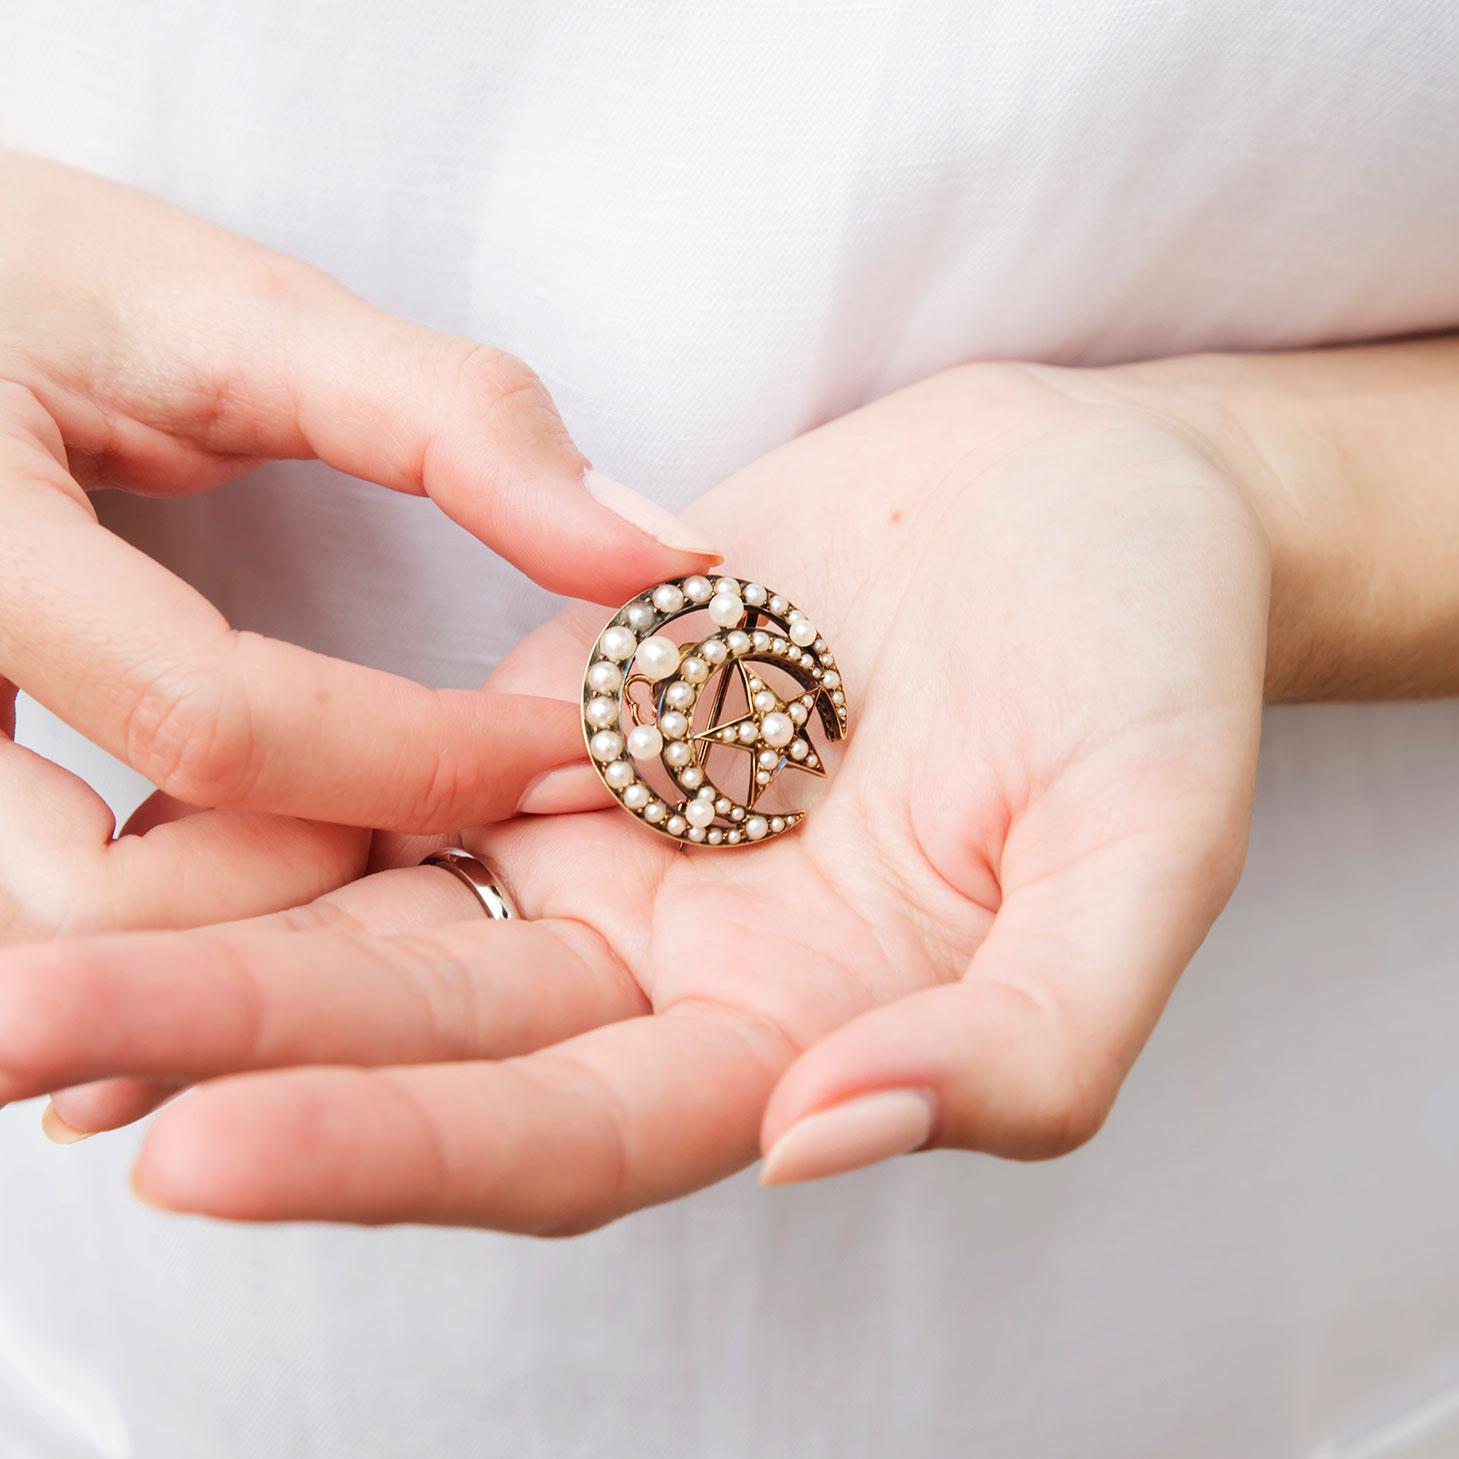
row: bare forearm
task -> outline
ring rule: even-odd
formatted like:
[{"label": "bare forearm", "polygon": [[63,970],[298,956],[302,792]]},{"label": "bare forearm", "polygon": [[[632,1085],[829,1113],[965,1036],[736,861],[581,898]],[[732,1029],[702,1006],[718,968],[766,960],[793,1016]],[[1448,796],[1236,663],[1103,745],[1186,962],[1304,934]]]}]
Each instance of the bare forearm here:
[{"label": "bare forearm", "polygon": [[1123,392],[1128,389],[1187,422],[1226,459],[1247,488],[1272,545],[1273,579],[1267,692],[1270,699],[1389,698],[1459,693],[1459,335],[1336,349],[1272,354],[1191,356],[1091,373]]}]

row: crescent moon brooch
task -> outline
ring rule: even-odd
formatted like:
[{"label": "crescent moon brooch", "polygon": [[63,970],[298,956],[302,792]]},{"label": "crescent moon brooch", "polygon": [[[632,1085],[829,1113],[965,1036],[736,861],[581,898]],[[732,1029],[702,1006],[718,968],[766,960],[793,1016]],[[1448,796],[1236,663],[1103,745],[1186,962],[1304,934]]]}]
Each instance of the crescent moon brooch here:
[{"label": "crescent moon brooch", "polygon": [[[805,810],[765,808],[788,770],[824,778],[826,765],[810,734],[817,719],[827,741],[842,741],[848,733],[848,705],[835,657],[811,620],[787,599],[755,582],[697,576],[664,581],[622,606],[597,638],[585,671],[582,703],[584,731],[591,762],[620,806],[650,829],[677,842],[722,849],[774,840],[803,822]],[[744,794],[733,794],[710,776],[710,756],[718,750],[726,776],[743,775]],[[683,621],[707,614],[709,624]]]}]

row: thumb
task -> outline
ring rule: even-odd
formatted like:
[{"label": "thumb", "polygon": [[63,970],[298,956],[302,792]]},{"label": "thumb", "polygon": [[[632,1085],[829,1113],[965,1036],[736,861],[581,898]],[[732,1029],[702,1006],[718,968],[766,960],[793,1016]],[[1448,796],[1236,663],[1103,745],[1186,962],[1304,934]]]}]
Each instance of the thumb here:
[{"label": "thumb", "polygon": [[920,1148],[954,1147],[1027,1160],[1069,1153],[1098,1131],[1173,987],[1236,883],[1245,835],[1241,832],[1172,842],[1167,832],[1129,837],[1085,856],[1056,872],[1008,890],[986,938],[960,980],[923,991],[861,1015],[809,1048],[785,1074],[767,1106],[762,1132],[767,1185],[814,1179]]}]

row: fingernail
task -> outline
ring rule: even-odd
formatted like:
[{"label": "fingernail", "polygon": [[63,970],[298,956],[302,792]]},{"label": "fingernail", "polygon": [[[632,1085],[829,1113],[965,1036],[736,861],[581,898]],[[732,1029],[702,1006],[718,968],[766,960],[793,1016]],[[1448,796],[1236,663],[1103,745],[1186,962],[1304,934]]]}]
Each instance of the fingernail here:
[{"label": "fingernail", "polygon": [[636,491],[592,468],[584,472],[583,482],[588,494],[599,503],[672,550],[713,557],[717,560],[722,556],[706,539],[670,512]]},{"label": "fingernail", "polygon": [[71,1145],[88,1138],[92,1132],[80,1131],[65,1122],[56,1110],[53,1104],[48,1102],[42,1114],[41,1121],[42,1131],[46,1138],[58,1145]]},{"label": "fingernail", "polygon": [[931,1137],[935,1107],[929,1090],[890,1090],[863,1095],[803,1117],[776,1140],[764,1160],[760,1175],[762,1185],[778,1185],[820,1178],[862,1167],[920,1148]]},{"label": "fingernail", "polygon": [[598,808],[608,803],[601,780],[588,764],[557,767],[539,774],[526,787],[517,806],[518,814],[559,814]]}]

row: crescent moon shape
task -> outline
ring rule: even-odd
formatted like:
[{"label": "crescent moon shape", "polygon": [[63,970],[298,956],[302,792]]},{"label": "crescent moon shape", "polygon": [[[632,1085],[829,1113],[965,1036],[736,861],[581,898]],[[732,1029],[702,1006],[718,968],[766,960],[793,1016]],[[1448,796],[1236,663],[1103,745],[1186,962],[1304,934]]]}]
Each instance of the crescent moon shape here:
[{"label": "crescent moon shape", "polygon": [[[618,804],[650,830],[682,844],[723,849],[760,844],[785,834],[806,820],[805,810],[760,813],[759,797],[789,768],[824,777],[825,766],[807,730],[816,718],[827,741],[843,741],[849,732],[849,704],[835,656],[808,616],[782,595],[746,579],[695,575],[662,582],[622,605],[600,633],[589,656],[582,686],[583,728],[591,762]],[[713,750],[732,748],[750,752],[745,795],[731,795],[709,775],[708,760]],[[681,641],[662,630],[698,612],[710,616],[710,632]],[[738,675],[745,691],[746,711],[727,721],[721,718],[731,674]],[[800,688],[786,699],[755,669],[770,664]],[[667,794],[646,780],[643,769],[656,761],[676,790]],[[651,716],[629,692],[639,683],[650,686]],[[713,700],[708,724],[695,731],[695,717],[706,694]]]}]

